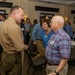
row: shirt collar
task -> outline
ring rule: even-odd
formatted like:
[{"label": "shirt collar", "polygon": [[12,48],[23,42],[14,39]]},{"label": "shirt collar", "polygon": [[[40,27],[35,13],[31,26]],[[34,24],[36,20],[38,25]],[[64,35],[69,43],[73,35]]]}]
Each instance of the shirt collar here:
[{"label": "shirt collar", "polygon": [[9,19],[16,23],[16,22],[12,17],[8,17],[8,19]]},{"label": "shirt collar", "polygon": [[62,31],[64,29],[62,28],[60,29],[55,32],[52,33],[56,34]]},{"label": "shirt collar", "polygon": [[20,24],[15,21],[12,17],[9,17],[8,19],[13,21],[15,23],[20,26]]}]

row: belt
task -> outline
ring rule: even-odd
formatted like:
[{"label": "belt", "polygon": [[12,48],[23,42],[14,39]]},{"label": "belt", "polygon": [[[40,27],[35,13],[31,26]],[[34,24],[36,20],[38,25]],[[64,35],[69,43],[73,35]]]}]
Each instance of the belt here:
[{"label": "belt", "polygon": [[42,42],[42,39],[35,39],[37,40],[41,40]]},{"label": "belt", "polygon": [[56,63],[47,63],[47,64],[52,66],[55,65],[60,65]]},{"label": "belt", "polygon": [[19,52],[6,52],[4,53],[11,54],[15,54]]}]

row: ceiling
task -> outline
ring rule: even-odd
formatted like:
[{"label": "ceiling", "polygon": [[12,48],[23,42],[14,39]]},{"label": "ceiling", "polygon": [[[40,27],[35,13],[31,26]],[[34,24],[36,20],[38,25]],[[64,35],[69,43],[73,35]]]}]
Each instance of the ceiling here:
[{"label": "ceiling", "polygon": [[34,1],[43,2],[50,3],[59,4],[68,5],[75,6],[75,0],[31,0],[29,1]]}]

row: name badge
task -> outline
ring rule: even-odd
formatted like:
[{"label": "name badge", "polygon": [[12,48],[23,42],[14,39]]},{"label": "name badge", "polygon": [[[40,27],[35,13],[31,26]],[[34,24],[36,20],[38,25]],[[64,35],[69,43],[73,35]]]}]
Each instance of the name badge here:
[{"label": "name badge", "polygon": [[25,28],[22,28],[22,32],[24,29]]},{"label": "name badge", "polygon": [[53,46],[54,42],[55,41],[50,41],[50,45],[51,43]]},{"label": "name badge", "polygon": [[44,35],[45,38],[47,38],[47,35]]}]

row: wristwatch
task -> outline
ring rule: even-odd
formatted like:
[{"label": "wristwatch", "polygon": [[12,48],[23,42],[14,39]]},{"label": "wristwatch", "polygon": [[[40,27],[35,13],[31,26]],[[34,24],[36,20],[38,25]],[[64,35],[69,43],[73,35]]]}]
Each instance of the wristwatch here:
[{"label": "wristwatch", "polygon": [[59,75],[59,73],[55,71],[53,71],[57,74],[55,75]]}]

